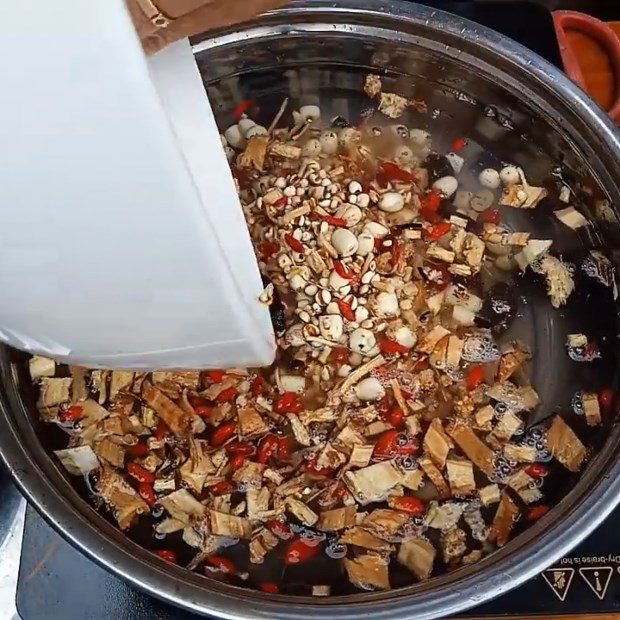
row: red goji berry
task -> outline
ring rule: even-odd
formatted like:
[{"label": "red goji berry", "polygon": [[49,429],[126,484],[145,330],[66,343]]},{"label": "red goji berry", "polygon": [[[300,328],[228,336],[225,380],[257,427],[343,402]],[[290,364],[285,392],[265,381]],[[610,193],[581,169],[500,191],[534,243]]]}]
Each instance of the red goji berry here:
[{"label": "red goji berry", "polygon": [[255,450],[254,446],[246,442],[237,441],[233,441],[226,445],[226,450],[232,454],[240,454],[244,456],[249,456],[254,454]]},{"label": "red goji berry", "polygon": [[259,584],[259,589],[264,592],[267,593],[275,594],[279,593],[279,587],[276,583],[270,582],[267,582]]},{"label": "red goji berry", "polygon": [[600,391],[598,395],[598,399],[601,410],[604,414],[608,414],[611,411],[615,394],[611,388],[605,388]]},{"label": "red goji berry", "polygon": [[428,232],[428,236],[430,240],[438,240],[446,234],[450,232],[451,228],[451,224],[447,222],[442,222],[432,227]]},{"label": "red goji berry", "polygon": [[83,416],[83,407],[79,406],[72,406],[64,410],[59,413],[59,418],[61,422],[76,421]]},{"label": "red goji berry", "polygon": [[140,483],[138,488],[138,492],[141,498],[152,508],[156,502],[156,498],[153,487],[147,483]]},{"label": "red goji berry", "polygon": [[259,443],[257,454],[257,462],[261,464],[267,464],[272,457],[276,455],[278,447],[278,437],[272,434],[268,434]]},{"label": "red goji berry", "polygon": [[147,470],[136,462],[131,462],[126,465],[126,469],[129,475],[136,479],[138,482],[143,483],[152,484],[155,480],[155,475]]},{"label": "red goji berry", "polygon": [[418,498],[414,497],[401,496],[393,499],[390,506],[396,510],[403,511],[415,516],[423,516],[426,512],[426,506],[424,502]]},{"label": "red goji berry", "polygon": [[147,444],[143,443],[137,443],[131,446],[130,446],[128,450],[128,454],[133,457],[142,457],[147,456],[150,450]]},{"label": "red goji berry", "polygon": [[478,220],[484,223],[489,223],[497,225],[500,223],[500,213],[498,209],[488,209],[479,215]]},{"label": "red goji berry", "polygon": [[329,468],[322,468],[317,466],[318,455],[316,456],[306,463],[305,468],[306,473],[311,475],[322,476],[329,476],[333,473],[333,469]]},{"label": "red goji berry", "polygon": [[342,364],[348,362],[350,354],[348,349],[345,347],[334,347],[330,354],[330,360],[338,364]]},{"label": "red goji berry", "polygon": [[240,120],[243,115],[252,107],[253,103],[251,100],[243,100],[238,104],[233,111],[232,115],[235,120]]},{"label": "red goji berry", "polygon": [[175,552],[171,550],[158,550],[154,552],[162,559],[169,562],[177,564],[177,557]]},{"label": "red goji berry", "polygon": [[288,566],[307,562],[317,556],[322,547],[321,543],[310,546],[302,538],[297,538],[290,542],[286,550],[284,558],[284,564]]},{"label": "red goji berry", "polygon": [[379,347],[382,353],[387,355],[404,354],[409,353],[409,348],[397,342],[397,341],[385,338],[379,342]]},{"label": "red goji berry", "polygon": [[477,364],[470,367],[467,374],[466,381],[467,390],[471,391],[477,388],[484,380],[484,368],[482,364]]},{"label": "red goji berry", "polygon": [[537,506],[532,506],[527,508],[525,515],[526,520],[531,522],[537,520],[549,512],[550,507],[546,505],[541,505]]},{"label": "red goji berry", "polygon": [[233,492],[235,488],[231,482],[227,480],[223,480],[208,488],[215,495],[222,495],[229,494]]},{"label": "red goji berry", "polygon": [[[417,181],[417,176],[405,170],[392,162],[383,162],[380,167],[377,176],[379,181],[398,181],[406,183]],[[379,184],[383,185],[386,183],[381,183]]]},{"label": "red goji berry", "polygon": [[451,151],[455,153],[457,153],[463,149],[467,144],[467,139],[462,137],[455,140],[452,145]]},{"label": "red goji berry", "polygon": [[219,393],[216,398],[216,402],[222,404],[222,403],[231,402],[237,397],[238,393],[237,389],[233,386],[232,386],[224,390]]},{"label": "red goji berry", "polygon": [[258,375],[251,381],[250,389],[252,396],[257,397],[264,394],[265,388],[265,381],[263,377]]},{"label": "red goji berry", "polygon": [[395,429],[390,429],[380,435],[375,445],[373,452],[373,458],[379,460],[391,458],[398,456],[402,456],[415,454],[418,449],[417,443],[402,433]]},{"label": "red goji berry", "polygon": [[525,473],[534,478],[538,479],[547,476],[548,470],[546,466],[542,464],[538,463],[533,463],[528,465],[525,469]]},{"label": "red goji berry", "polygon": [[258,252],[261,259],[266,261],[274,255],[278,253],[280,249],[280,245],[276,242],[266,242],[258,245]]},{"label": "red goji berry", "polygon": [[287,523],[281,520],[274,519],[266,522],[266,527],[276,536],[282,540],[290,539],[293,533],[291,529]]},{"label": "red goji berry", "polygon": [[355,280],[357,278],[356,274],[349,272],[341,261],[337,260],[333,260],[333,265],[334,269],[339,276],[345,279],[351,280]]},{"label": "red goji berry", "polygon": [[212,413],[214,408],[203,405],[199,405],[199,406],[194,407],[195,413],[199,416],[205,418],[209,418]]},{"label": "red goji berry", "polygon": [[425,195],[421,201],[420,213],[425,219],[431,222],[437,221],[438,217],[437,212],[441,206],[442,198],[439,193],[435,191],[431,191]]},{"label": "red goji berry", "polygon": [[275,402],[274,409],[278,414],[295,413],[293,414],[299,413],[302,409],[302,403],[299,395],[294,392],[284,392],[283,394],[279,395]]},{"label": "red goji berry", "polygon": [[341,299],[336,301],[341,314],[344,318],[350,321],[355,321],[355,313],[352,308],[351,304]]},{"label": "red goji berry", "polygon": [[239,469],[244,465],[246,458],[243,454],[236,454],[230,459],[229,464],[234,471],[238,470]]},{"label": "red goji berry", "polygon": [[153,435],[156,440],[162,440],[170,432],[170,428],[168,426],[164,421],[160,419]]},{"label": "red goji berry", "polygon": [[220,556],[208,556],[205,561],[212,566],[217,569],[224,573],[230,574],[235,572],[235,568],[233,563],[230,559]]},{"label": "red goji berry", "polygon": [[286,460],[290,459],[292,453],[296,445],[296,442],[293,437],[282,437],[278,439],[277,450],[277,458],[280,460]]},{"label": "red goji berry", "polygon": [[302,243],[291,234],[286,234],[284,238],[286,242],[293,251],[300,253],[304,253],[305,248]]},{"label": "red goji berry", "polygon": [[328,215],[324,216],[323,215],[323,220],[329,224],[330,224],[336,227],[347,227],[347,223],[345,219]]},{"label": "red goji berry", "polygon": [[401,427],[404,422],[405,415],[400,407],[395,407],[389,412],[388,416],[388,420],[391,425],[395,428]]},{"label": "red goji berry", "polygon": [[236,434],[237,429],[237,425],[236,421],[232,421],[224,424],[218,427],[213,433],[211,437],[211,441],[212,445],[218,447],[222,445],[232,437]]},{"label": "red goji berry", "polygon": [[210,370],[205,372],[206,376],[208,377],[211,382],[217,384],[223,381],[225,375],[225,371],[221,370]]}]

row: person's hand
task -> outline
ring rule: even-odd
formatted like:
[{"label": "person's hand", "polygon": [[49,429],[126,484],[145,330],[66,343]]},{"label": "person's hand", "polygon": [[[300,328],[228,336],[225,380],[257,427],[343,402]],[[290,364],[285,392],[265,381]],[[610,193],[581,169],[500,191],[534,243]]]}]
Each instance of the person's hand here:
[{"label": "person's hand", "polygon": [[125,0],[146,53],[153,53],[176,40],[212,29],[224,27],[250,19],[261,13],[285,4],[287,0]]}]

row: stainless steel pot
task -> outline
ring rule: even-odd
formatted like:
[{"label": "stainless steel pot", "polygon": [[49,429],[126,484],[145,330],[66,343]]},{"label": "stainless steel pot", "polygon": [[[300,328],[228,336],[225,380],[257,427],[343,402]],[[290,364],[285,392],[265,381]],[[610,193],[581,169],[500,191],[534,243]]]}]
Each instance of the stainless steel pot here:
[{"label": "stainless steel pot", "polygon": [[[230,30],[196,41],[196,58],[222,124],[230,122],[229,112],[239,100],[250,97],[259,101],[266,124],[284,96],[291,96],[291,105],[318,101],[324,110],[352,118],[364,107],[361,85],[367,71],[383,72],[395,92],[426,99],[435,113],[421,121],[439,137],[472,136],[498,158],[520,163],[535,177],[546,178],[561,164],[563,177],[576,189],[583,203],[606,197],[612,205],[620,204],[620,142],[615,129],[591,100],[552,66],[519,45],[491,31],[451,15],[410,3],[358,0],[354,2],[302,2],[271,14],[234,32]],[[50,444],[49,429],[39,425],[22,354],[4,348],[0,352],[1,455],[25,495],[60,533],[99,564],[146,592],[187,609],[228,618],[356,618],[368,613],[377,618],[428,618],[448,616],[499,595],[525,581],[559,558],[601,523],[620,499],[619,426],[613,422],[595,441],[597,449],[587,469],[563,496],[553,511],[504,548],[476,564],[426,582],[393,591],[327,599],[290,598],[234,588],[166,564],[134,544],[91,508],[46,451]],[[555,322],[546,320],[534,326],[546,359],[535,380],[546,406],[567,395],[568,370],[558,354],[564,348]],[[599,224],[583,243],[614,247],[620,237],[615,211],[599,207],[589,213]],[[611,305],[591,313],[597,320],[617,316]],[[605,368],[609,379],[616,369]],[[565,251],[572,250],[567,237]]]}]

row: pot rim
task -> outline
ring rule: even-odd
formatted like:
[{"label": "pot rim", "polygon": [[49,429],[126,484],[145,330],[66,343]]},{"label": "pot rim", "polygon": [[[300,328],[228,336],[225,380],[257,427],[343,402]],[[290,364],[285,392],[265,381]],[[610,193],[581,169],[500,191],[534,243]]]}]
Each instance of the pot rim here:
[{"label": "pot rim", "polygon": [[[261,618],[305,619],[310,614],[325,618],[353,619],[371,611],[378,620],[396,617],[406,620],[448,616],[496,597],[529,579],[564,555],[602,522],[620,500],[620,425],[615,423],[602,449],[591,462],[577,484],[551,512],[505,547],[470,567],[398,590],[324,599],[267,595],[206,579],[181,568],[167,564],[128,539],[101,516],[70,486],[57,466],[41,446],[17,389],[17,376],[9,361],[6,347],[0,350],[0,371],[4,377],[4,385],[0,389],[0,418],[6,427],[0,435],[0,455],[22,492],[48,522],[73,545],[101,566],[151,595],[194,612],[215,614],[230,619]],[[380,4],[369,0],[346,0],[336,3],[325,0],[293,2],[290,7],[270,12],[265,22],[249,24],[248,30],[218,34],[197,44],[194,51],[201,52],[242,40],[287,32],[292,19],[306,17],[309,24],[317,16],[333,15],[357,23],[363,17],[415,28],[428,37],[451,37],[498,61],[507,59],[520,73],[521,80],[528,79],[546,87],[566,109],[582,120],[599,142],[597,148],[604,146],[620,161],[620,142],[614,126],[593,101],[554,67],[519,44],[493,31],[451,14],[415,4],[392,1]],[[399,36],[420,41],[420,36],[403,34]],[[606,188],[610,189],[612,176],[608,174]],[[620,179],[620,170],[616,167],[616,178]],[[585,137],[579,148],[585,148]]]}]

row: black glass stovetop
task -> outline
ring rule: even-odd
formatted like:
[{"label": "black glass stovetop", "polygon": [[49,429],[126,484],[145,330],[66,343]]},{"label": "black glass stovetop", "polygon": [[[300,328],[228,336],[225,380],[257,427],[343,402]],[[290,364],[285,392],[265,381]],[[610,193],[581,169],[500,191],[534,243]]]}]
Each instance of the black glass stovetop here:
[{"label": "black glass stovetop", "polygon": [[[92,562],[69,545],[29,506],[27,510],[17,592],[17,608],[22,620],[130,620],[189,620],[194,615],[172,607],[133,589]],[[620,529],[614,526],[620,523],[620,508],[610,519],[571,554],[522,587],[467,613],[462,617],[482,617],[600,613],[620,613]],[[541,6],[530,2],[421,0],[423,4],[457,13],[499,31],[529,47],[559,67],[561,62],[550,13]]]}]

